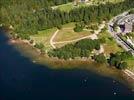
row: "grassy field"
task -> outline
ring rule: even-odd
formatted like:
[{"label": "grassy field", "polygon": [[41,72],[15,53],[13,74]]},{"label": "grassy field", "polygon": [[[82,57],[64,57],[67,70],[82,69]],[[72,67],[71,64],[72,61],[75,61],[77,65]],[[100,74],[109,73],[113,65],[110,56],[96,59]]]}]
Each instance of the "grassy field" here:
[{"label": "grassy field", "polygon": [[115,53],[119,51],[123,51],[123,49],[119,46],[118,45],[116,42],[110,35],[107,31],[108,30],[105,30],[99,34],[98,37],[101,38],[105,38],[106,42],[104,45],[104,47],[106,55],[110,54],[111,53]]},{"label": "grassy field", "polygon": [[67,11],[68,12],[74,8],[74,7],[73,3],[67,3],[69,4],[65,4],[57,6],[56,8],[62,11]]},{"label": "grassy field", "polygon": [[91,2],[93,2],[95,4],[107,3],[108,2],[114,3],[123,2],[125,0],[91,0]]},{"label": "grassy field", "polygon": [[126,60],[126,61],[128,64],[128,68],[134,72],[134,57],[132,58]]},{"label": "grassy field", "polygon": [[69,3],[56,6],[52,7],[54,9],[58,9],[62,11],[67,11],[68,12],[73,9],[75,8],[88,6],[93,5],[95,5],[104,4],[108,2],[113,3],[123,2],[125,0],[91,0],[86,3],[78,3],[80,4],[76,6],[75,7],[74,2]]},{"label": "grassy field", "polygon": [[49,50],[50,49],[52,48],[50,44],[50,39],[55,31],[58,29],[55,28],[51,28],[53,29],[42,30],[44,31],[39,31],[38,34],[30,36],[31,39],[34,40],[35,43],[43,43],[45,47],[45,49]]},{"label": "grassy field", "polygon": [[73,2],[71,3],[69,3],[57,6],[53,7],[53,8],[58,9],[62,11],[64,11],[68,12],[73,9],[75,8],[88,6],[90,4],[80,3],[79,6],[75,6]]},{"label": "grassy field", "polygon": [[68,41],[80,38],[86,36],[91,35],[89,34],[93,34],[91,32],[84,30],[81,32],[74,32],[74,30],[73,30],[75,26],[75,23],[71,23],[63,25],[63,29],[60,30],[54,40],[55,42],[64,41]]},{"label": "grassy field", "polygon": [[72,23],[68,23],[61,26],[65,29],[66,28],[74,28],[75,27],[75,23],[73,21]]},{"label": "grassy field", "polygon": [[[66,24],[61,27],[63,27],[57,34],[53,41],[55,42],[66,41],[77,39],[82,37],[87,36],[91,34],[89,31],[85,31],[79,32],[78,33],[73,31],[74,26],[75,28],[75,23],[68,23],[70,24]],[[50,40],[52,36],[57,29],[55,28],[50,29],[41,31],[38,32],[38,34],[30,36],[31,39],[34,40],[35,43],[43,43],[45,47],[44,49],[48,50],[52,49],[51,45],[50,44]],[[56,47],[60,47],[65,45],[67,43],[62,43],[64,44],[56,44]]]},{"label": "grassy field", "polygon": [[55,42],[64,41],[68,41],[80,38],[86,36],[90,35],[91,33],[87,31],[78,32],[74,32],[73,29],[74,28],[70,29],[64,29],[60,30],[54,40]]}]

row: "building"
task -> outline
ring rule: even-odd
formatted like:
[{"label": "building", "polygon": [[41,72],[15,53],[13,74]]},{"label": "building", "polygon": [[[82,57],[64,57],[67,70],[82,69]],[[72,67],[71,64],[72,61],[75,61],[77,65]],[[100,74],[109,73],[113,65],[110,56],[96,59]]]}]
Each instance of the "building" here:
[{"label": "building", "polygon": [[123,35],[125,35],[125,34],[133,32],[134,16],[134,14],[129,15],[125,16],[124,17],[118,20],[117,24],[118,24]]},{"label": "building", "polygon": [[88,0],[78,0],[81,2],[86,2],[90,0]]},{"label": "building", "polygon": [[132,23],[125,23],[125,28],[124,33],[128,33],[132,32],[133,27],[131,26],[133,26]]},{"label": "building", "polygon": [[131,33],[133,29],[133,25],[129,23],[124,23],[124,24],[119,26],[122,34],[124,35],[128,33]]},{"label": "building", "polygon": [[81,2],[81,3],[85,3],[89,1],[90,0],[74,0],[74,5],[76,5]]}]

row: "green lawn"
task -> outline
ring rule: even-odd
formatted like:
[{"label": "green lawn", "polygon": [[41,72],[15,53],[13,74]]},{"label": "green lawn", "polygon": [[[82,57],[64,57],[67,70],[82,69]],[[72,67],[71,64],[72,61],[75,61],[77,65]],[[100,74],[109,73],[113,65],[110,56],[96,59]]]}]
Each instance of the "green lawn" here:
[{"label": "green lawn", "polygon": [[78,32],[74,32],[73,29],[74,28],[70,29],[64,29],[60,30],[54,40],[55,42],[64,41],[68,41],[76,39],[87,36],[91,34],[91,32],[86,31]]},{"label": "green lawn", "polygon": [[133,71],[134,71],[134,57],[130,58],[125,61],[128,63],[128,68]]},{"label": "green lawn", "polygon": [[34,40],[35,43],[43,43],[45,47],[45,49],[49,50],[50,49],[52,48],[50,44],[50,39],[55,31],[58,29],[55,28],[51,28],[53,29],[42,30],[44,31],[39,31],[38,34],[30,36],[31,39]]},{"label": "green lawn", "polygon": [[68,12],[74,8],[74,7],[73,3],[67,3],[69,4],[65,4],[57,6],[57,10],[58,9],[62,11],[67,11]]},{"label": "green lawn", "polygon": [[72,23],[68,23],[61,26],[64,28],[74,28],[75,27],[75,23],[73,22]]},{"label": "green lawn", "polygon": [[87,3],[89,4],[83,3],[79,3],[79,5],[75,6],[73,2],[71,3],[70,3],[59,5],[52,8],[58,9],[62,11],[64,11],[68,12],[73,9],[76,8],[88,6],[92,4],[93,3]]},{"label": "green lawn", "polygon": [[114,3],[123,2],[125,0],[90,0],[94,3],[92,4],[100,4],[109,2]]},{"label": "green lawn", "polygon": [[105,38],[106,42],[104,45],[105,52],[108,56],[110,53],[115,53],[119,51],[119,52],[124,50],[119,46],[118,45],[114,39],[112,38],[114,37],[111,37],[110,33],[107,32],[107,29],[105,30],[98,35],[99,38]]},{"label": "green lawn", "polygon": [[98,5],[103,3],[104,4],[108,2],[113,3],[123,2],[125,0],[91,0],[86,3],[78,3],[80,4],[76,6],[75,7],[74,2],[69,3],[56,6],[55,6],[51,8],[62,10],[60,11],[64,11],[68,12],[73,9],[75,8],[88,6],[93,5]]}]

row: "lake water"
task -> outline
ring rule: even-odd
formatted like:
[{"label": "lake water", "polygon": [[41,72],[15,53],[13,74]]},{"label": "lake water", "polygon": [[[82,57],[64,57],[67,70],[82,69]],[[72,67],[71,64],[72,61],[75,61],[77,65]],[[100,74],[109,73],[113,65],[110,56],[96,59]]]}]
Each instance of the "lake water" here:
[{"label": "lake water", "polygon": [[34,64],[27,58],[23,56],[12,46],[7,43],[8,39],[3,33],[5,32],[0,31],[0,100],[89,100],[92,98],[96,98],[96,99],[100,97],[102,98],[105,96],[111,96],[108,100],[118,96],[125,96],[134,100],[134,92],[133,92],[126,86],[122,84],[117,82],[113,82],[113,79],[100,76],[92,72],[79,70],[52,70],[47,67],[40,65]]}]

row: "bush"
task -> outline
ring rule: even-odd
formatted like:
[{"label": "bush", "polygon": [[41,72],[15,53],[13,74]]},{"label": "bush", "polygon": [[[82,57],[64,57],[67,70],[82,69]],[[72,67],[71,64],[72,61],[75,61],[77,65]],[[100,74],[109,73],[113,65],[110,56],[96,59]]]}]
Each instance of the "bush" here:
[{"label": "bush", "polygon": [[83,22],[79,23],[76,23],[75,26],[74,30],[75,32],[79,32],[83,31],[83,29],[85,26]]},{"label": "bush", "polygon": [[36,43],[34,47],[38,48],[39,49],[43,49],[44,47],[45,46],[41,43]]},{"label": "bush", "polygon": [[62,25],[58,25],[57,27],[59,30],[62,29]]},{"label": "bush", "polygon": [[106,56],[105,58],[104,54],[98,54],[100,55],[95,55],[93,58],[96,62],[101,63],[106,63],[107,61]]},{"label": "bush", "polygon": [[119,69],[126,69],[128,65],[127,66],[127,62],[125,62],[125,60],[133,56],[128,52],[118,52],[114,54],[111,54],[110,57],[109,62],[108,62],[110,66],[114,66]]},{"label": "bush", "polygon": [[99,41],[99,42],[103,44],[106,43],[106,39],[103,37],[104,38],[100,38]]},{"label": "bush", "polygon": [[22,39],[30,40],[30,35],[28,34],[20,33],[22,34],[18,34],[18,38],[19,37]]},{"label": "bush", "polygon": [[127,62],[122,62],[122,64],[121,62],[117,68],[123,70],[121,69],[126,69],[128,65],[127,66]]},{"label": "bush", "polygon": [[61,59],[67,59],[72,58],[72,59],[76,57],[89,57],[92,50],[98,47],[100,47],[100,46],[97,40],[86,39],[82,39],[84,40],[81,40],[77,42],[74,44],[68,44],[60,48],[55,49],[51,51],[47,54],[49,54],[49,56],[53,57],[51,56],[56,57],[57,57]]}]

